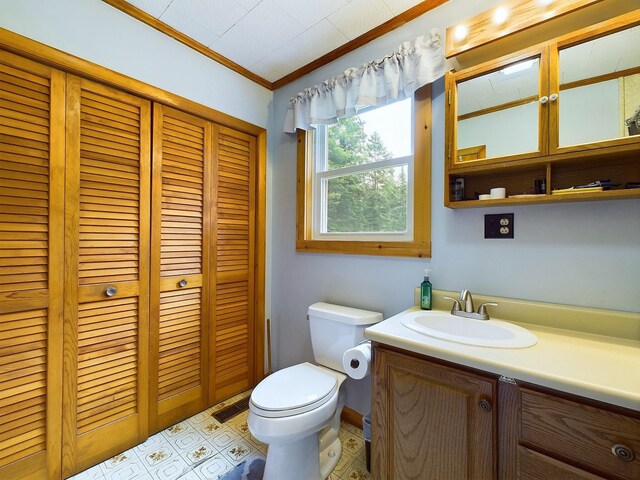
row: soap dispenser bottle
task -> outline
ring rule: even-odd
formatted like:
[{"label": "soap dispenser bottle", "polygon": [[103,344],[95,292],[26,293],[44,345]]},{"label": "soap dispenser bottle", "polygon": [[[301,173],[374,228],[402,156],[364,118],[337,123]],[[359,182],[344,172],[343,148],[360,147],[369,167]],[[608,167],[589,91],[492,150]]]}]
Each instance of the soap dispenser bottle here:
[{"label": "soap dispenser bottle", "polygon": [[420,286],[420,305],[421,309],[426,310],[431,310],[432,306],[432,285],[429,280],[430,269],[425,269],[425,273],[424,280]]}]

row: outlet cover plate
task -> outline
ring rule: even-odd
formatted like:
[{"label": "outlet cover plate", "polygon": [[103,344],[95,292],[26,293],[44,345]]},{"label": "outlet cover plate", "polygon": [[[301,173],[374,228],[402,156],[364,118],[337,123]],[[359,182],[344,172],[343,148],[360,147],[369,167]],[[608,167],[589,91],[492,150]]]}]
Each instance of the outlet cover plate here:
[{"label": "outlet cover plate", "polygon": [[505,213],[503,214],[486,214],[484,224],[484,238],[487,239],[514,239],[514,213]]}]

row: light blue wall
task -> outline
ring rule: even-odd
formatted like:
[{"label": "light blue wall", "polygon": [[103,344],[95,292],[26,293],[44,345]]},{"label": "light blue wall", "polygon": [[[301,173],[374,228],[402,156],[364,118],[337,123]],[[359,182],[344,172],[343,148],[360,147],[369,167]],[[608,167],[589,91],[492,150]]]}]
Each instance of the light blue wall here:
[{"label": "light blue wall", "polygon": [[[433,101],[432,192],[432,281],[435,288],[457,290],[465,288],[482,294],[640,312],[640,200],[452,210],[443,207],[444,151],[444,106],[443,83],[442,79],[434,85]],[[401,42],[427,32],[434,26],[444,32],[447,27],[499,3],[493,0],[450,0],[447,4],[276,91],[274,95],[273,116],[269,124],[270,168],[272,283],[271,313],[274,326],[274,365],[280,368],[313,358],[305,313],[308,305],[319,300],[380,311],[387,317],[412,306],[414,288],[422,279],[425,260],[359,256],[296,253],[295,249],[296,138],[281,133],[289,98],[298,92],[346,69],[383,56],[394,50]],[[483,240],[484,213],[515,213],[515,240]],[[348,386],[348,405],[361,412],[368,408],[368,385],[351,382]]]},{"label": "light blue wall", "polygon": [[17,33],[176,94],[262,127],[267,125],[272,92],[264,88],[140,22],[99,0],[0,0],[0,27]]}]

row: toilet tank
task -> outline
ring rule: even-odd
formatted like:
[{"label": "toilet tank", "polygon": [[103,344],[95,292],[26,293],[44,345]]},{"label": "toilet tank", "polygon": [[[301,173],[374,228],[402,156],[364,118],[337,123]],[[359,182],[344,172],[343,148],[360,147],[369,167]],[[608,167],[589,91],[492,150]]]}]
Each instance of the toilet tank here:
[{"label": "toilet tank", "polygon": [[337,371],[344,372],[342,361],[343,354],[346,350],[355,346],[364,340],[364,329],[384,319],[381,313],[319,302],[309,306],[308,314],[314,357],[317,363]]}]

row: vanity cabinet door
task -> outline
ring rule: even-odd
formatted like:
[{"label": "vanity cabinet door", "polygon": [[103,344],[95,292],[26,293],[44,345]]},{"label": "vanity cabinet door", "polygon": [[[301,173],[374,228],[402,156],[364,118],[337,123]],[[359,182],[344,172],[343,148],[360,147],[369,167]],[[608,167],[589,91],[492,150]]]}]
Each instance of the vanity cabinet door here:
[{"label": "vanity cabinet door", "polygon": [[494,404],[496,380],[430,362],[422,357],[415,357],[375,347],[372,383],[372,473],[374,478],[381,480],[422,479],[479,480],[496,478],[496,417]]},{"label": "vanity cabinet door", "polygon": [[518,446],[518,459],[519,469],[517,478],[520,480],[536,480],[543,479],[566,480],[604,480],[603,477],[597,476],[537,452],[521,446]]},{"label": "vanity cabinet door", "polygon": [[509,479],[515,478],[524,479],[546,478],[563,479],[610,479],[637,480],[640,476],[640,414],[606,407],[601,408],[578,397],[566,398],[554,395],[551,391],[542,391],[524,386],[500,382],[499,395],[500,478]]}]

